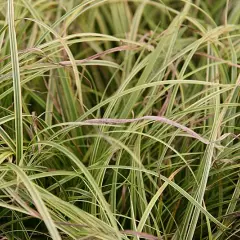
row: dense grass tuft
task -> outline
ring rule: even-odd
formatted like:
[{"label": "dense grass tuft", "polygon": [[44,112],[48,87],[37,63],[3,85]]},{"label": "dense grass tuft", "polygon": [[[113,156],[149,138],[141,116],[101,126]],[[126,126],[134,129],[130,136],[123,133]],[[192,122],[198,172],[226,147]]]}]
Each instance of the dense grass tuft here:
[{"label": "dense grass tuft", "polygon": [[239,239],[240,233],[240,151],[240,93],[240,0],[183,0],[179,1],[165,0],[60,0],[56,1],[42,0],[0,0],[0,178],[0,239],[107,240],[141,240],[189,240],[193,239],[226,240]]}]

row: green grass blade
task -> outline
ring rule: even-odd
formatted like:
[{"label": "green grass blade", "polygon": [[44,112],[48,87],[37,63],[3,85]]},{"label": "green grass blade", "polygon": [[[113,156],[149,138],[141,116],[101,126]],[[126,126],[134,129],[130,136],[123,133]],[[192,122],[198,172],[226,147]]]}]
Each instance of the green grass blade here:
[{"label": "green grass blade", "polygon": [[60,234],[59,233],[52,219],[50,214],[41,197],[41,196],[38,191],[34,185],[29,179],[25,172],[19,167],[13,164],[9,164],[8,167],[14,171],[25,186],[27,190],[30,194],[35,205],[47,228],[48,228],[49,232],[51,235],[53,240],[61,240]]},{"label": "green grass blade", "polygon": [[19,163],[22,157],[23,153],[23,133],[22,112],[22,99],[21,90],[19,62],[18,55],[17,41],[15,28],[14,23],[15,23],[14,12],[14,1],[12,0],[8,0],[8,14],[9,36],[11,53],[12,71],[13,80],[14,100],[15,124],[16,138],[16,159],[17,163]]}]

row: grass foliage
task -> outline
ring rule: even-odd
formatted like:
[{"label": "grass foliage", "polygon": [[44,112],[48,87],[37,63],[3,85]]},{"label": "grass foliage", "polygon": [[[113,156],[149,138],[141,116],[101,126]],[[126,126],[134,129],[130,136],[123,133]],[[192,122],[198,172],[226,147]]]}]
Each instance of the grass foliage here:
[{"label": "grass foliage", "polygon": [[186,240],[197,239],[224,240],[239,239],[240,233],[240,171],[240,140],[240,93],[240,0],[234,0],[161,0],[0,0],[0,175],[0,239],[107,240],[141,240]]}]

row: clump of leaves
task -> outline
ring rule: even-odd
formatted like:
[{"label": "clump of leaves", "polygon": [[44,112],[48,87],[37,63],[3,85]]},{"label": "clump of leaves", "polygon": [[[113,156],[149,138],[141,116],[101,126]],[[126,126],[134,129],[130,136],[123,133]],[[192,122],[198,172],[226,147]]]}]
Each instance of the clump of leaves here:
[{"label": "clump of leaves", "polygon": [[239,234],[239,197],[240,193],[239,164],[240,104],[239,100],[240,72],[239,16],[240,2],[236,0],[203,1],[105,0],[72,0],[66,1],[28,0],[0,1],[0,164],[0,213],[1,219],[0,236],[4,239],[96,239],[100,240],[125,239],[173,240],[202,239],[235,239]]}]

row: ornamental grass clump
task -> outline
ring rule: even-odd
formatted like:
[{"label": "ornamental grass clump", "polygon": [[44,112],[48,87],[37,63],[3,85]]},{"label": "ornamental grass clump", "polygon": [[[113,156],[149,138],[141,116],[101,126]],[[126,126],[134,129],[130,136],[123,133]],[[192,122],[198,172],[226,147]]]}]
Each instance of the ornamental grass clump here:
[{"label": "ornamental grass clump", "polygon": [[190,240],[194,239],[225,240],[239,239],[240,234],[240,140],[240,93],[240,1],[236,0],[183,0],[179,1],[163,0],[71,0],[67,1],[29,0],[0,0],[0,178],[0,238],[26,240],[44,239],[63,240],[141,240]]}]

